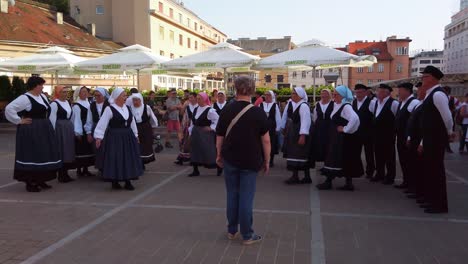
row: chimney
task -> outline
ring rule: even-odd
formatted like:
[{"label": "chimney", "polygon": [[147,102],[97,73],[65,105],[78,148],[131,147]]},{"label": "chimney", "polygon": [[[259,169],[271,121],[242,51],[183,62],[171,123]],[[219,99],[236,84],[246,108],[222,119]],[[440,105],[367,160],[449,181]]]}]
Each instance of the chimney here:
[{"label": "chimney", "polygon": [[62,25],[63,25],[63,13],[61,12],[57,12],[56,15],[56,20],[57,24]]},{"label": "chimney", "polygon": [[8,9],[9,3],[8,5],[8,0],[0,0],[0,13],[8,13]]},{"label": "chimney", "polygon": [[291,36],[284,36],[284,39],[291,39]]},{"label": "chimney", "polygon": [[93,36],[96,36],[96,24],[94,23],[91,23],[87,24],[87,29],[89,33]]}]

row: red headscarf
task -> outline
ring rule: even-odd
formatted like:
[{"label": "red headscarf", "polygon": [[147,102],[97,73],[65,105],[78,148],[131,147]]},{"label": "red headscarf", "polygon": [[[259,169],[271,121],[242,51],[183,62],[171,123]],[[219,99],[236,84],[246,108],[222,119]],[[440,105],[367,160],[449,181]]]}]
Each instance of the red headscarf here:
[{"label": "red headscarf", "polygon": [[205,92],[201,92],[197,95],[200,95],[201,99],[202,98],[206,105],[210,106],[211,104],[211,102],[209,97]]},{"label": "red headscarf", "polygon": [[53,100],[55,100],[59,98],[60,96],[61,91],[66,88],[64,87],[66,86],[62,86],[58,85],[60,86],[55,86],[53,97]]}]

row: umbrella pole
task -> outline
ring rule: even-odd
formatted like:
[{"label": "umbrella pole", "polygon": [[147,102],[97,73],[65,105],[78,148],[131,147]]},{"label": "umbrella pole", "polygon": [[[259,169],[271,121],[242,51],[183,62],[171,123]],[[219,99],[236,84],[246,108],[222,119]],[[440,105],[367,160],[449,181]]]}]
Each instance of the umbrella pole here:
[{"label": "umbrella pole", "polygon": [[59,78],[58,71],[55,72],[56,80],[56,85],[59,85]]},{"label": "umbrella pole", "polygon": [[224,88],[227,93],[228,84],[227,83],[228,78],[227,77],[227,68],[223,68],[224,72],[224,76],[223,74],[224,80]]},{"label": "umbrella pole", "polygon": [[141,70],[137,69],[137,88],[140,92],[140,71]]},{"label": "umbrella pole", "polygon": [[343,67],[340,67],[339,70],[340,77],[341,81],[341,85],[344,85],[343,78],[343,73],[342,75]]},{"label": "umbrella pole", "polygon": [[316,66],[314,66],[313,69],[313,102],[315,106],[316,100]]}]

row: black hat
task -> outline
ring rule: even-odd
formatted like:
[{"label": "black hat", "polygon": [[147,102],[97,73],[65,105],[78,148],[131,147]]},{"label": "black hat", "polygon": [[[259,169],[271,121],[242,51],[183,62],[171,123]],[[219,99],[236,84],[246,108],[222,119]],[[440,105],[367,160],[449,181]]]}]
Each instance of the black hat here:
[{"label": "black hat", "polygon": [[422,74],[429,74],[431,75],[435,78],[439,80],[443,78],[444,76],[444,74],[438,68],[431,65],[425,68],[424,71],[420,72]]},{"label": "black hat", "polygon": [[415,86],[417,88],[421,87],[422,86],[422,82],[418,82]]},{"label": "black hat", "polygon": [[413,85],[410,83],[402,83],[398,85],[397,88],[402,88],[406,89],[411,92],[413,91]]},{"label": "black hat", "polygon": [[385,89],[389,90],[391,92],[394,90],[388,85],[384,84],[380,84],[378,88]]},{"label": "black hat", "polygon": [[356,84],[354,90],[367,90],[370,88],[362,84]]}]

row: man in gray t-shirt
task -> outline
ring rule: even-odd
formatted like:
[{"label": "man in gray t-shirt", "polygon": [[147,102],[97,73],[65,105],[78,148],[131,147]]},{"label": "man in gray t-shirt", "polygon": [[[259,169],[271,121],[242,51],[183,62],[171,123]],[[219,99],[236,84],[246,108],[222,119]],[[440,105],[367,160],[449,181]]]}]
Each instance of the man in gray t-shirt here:
[{"label": "man in gray t-shirt", "polygon": [[169,94],[169,98],[167,99],[165,103],[168,115],[167,127],[166,142],[165,144],[166,148],[171,148],[173,147],[170,142],[170,138],[171,132],[174,132],[179,133],[180,130],[179,113],[182,108],[182,106],[181,101],[177,98],[177,94],[176,90],[172,90]]}]

